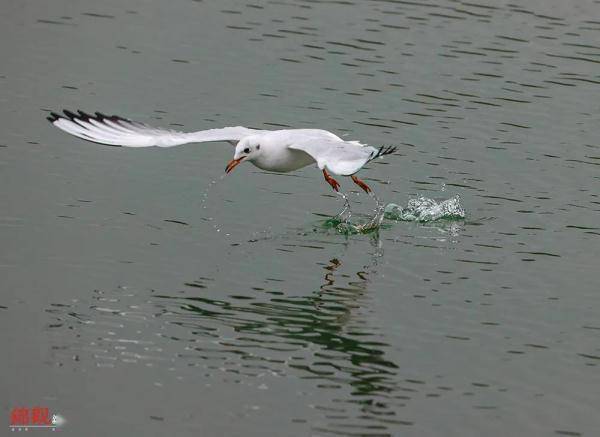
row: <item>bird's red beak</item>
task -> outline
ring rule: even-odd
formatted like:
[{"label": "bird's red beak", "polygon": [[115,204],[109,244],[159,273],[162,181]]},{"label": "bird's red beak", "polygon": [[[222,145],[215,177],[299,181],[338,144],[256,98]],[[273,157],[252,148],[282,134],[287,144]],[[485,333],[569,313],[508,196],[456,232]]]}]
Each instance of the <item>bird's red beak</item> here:
[{"label": "bird's red beak", "polygon": [[225,169],[226,173],[230,173],[236,166],[240,164],[245,157],[240,157],[240,158],[229,161]]}]

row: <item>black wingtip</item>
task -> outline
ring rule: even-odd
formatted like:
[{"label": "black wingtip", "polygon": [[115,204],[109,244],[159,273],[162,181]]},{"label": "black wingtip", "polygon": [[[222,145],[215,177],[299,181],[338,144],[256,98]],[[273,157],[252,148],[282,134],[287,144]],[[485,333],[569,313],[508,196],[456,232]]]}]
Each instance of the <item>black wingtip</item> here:
[{"label": "black wingtip", "polygon": [[[107,120],[112,122],[116,122],[121,125],[125,123],[133,124],[133,122],[125,118],[115,115],[109,116],[99,112],[95,112],[93,116],[81,110],[76,110],[77,113],[63,108],[62,113],[51,112],[46,118],[53,126],[59,119],[68,120],[81,126],[87,129],[87,125],[93,120],[105,124]],[[122,147],[119,145],[107,144],[95,141],[84,136],[78,136],[81,138],[88,141],[100,144],[117,147]]]},{"label": "black wingtip", "polygon": [[87,122],[92,119],[94,119],[101,122],[106,119],[111,119],[112,117],[107,116],[99,112],[95,112],[95,115],[91,115],[81,110],[77,110],[76,113],[67,109],[63,109],[61,114],[51,112],[47,119],[52,123],[60,119],[68,119],[72,121],[76,121],[78,120],[82,121]]},{"label": "black wingtip", "polygon": [[100,112],[94,112],[94,116],[81,110],[77,110],[76,113],[67,109],[63,109],[61,114],[55,112],[51,112],[49,116],[46,117],[49,122],[53,123],[60,119],[68,119],[72,121],[80,120],[86,122],[92,119],[101,122],[108,120],[114,122],[129,123],[133,123],[132,121],[126,118],[116,115],[107,115]]},{"label": "black wingtip", "polygon": [[124,118],[118,115],[112,115],[108,117],[106,118],[108,118],[112,121],[131,123],[131,120]]},{"label": "black wingtip", "polygon": [[69,119],[73,121],[76,117],[77,119],[77,115],[72,112],[68,110],[64,109],[63,112]]},{"label": "black wingtip", "polygon": [[77,110],[78,114],[79,114],[79,118],[84,119],[82,120],[87,121],[92,118],[93,118],[92,116],[88,114],[83,111],[79,110]]},{"label": "black wingtip", "polygon": [[377,152],[371,159],[373,159],[387,155],[393,154],[397,149],[397,147],[395,146],[383,146],[379,148]]},{"label": "black wingtip", "polygon": [[[95,117],[81,110],[77,110],[77,114],[72,111],[63,108],[62,113],[51,112],[46,118],[49,122],[53,124],[60,119],[65,120],[69,120],[87,129],[86,123],[90,124],[90,120],[95,120],[102,123],[106,120],[116,121],[114,120],[128,121],[128,120],[118,116],[108,116],[99,112],[95,112]],[[122,147],[121,145],[115,144],[108,144],[97,141],[86,135],[75,135],[83,140],[111,147]]]},{"label": "black wingtip", "polygon": [[47,120],[51,123],[53,123],[57,121],[57,120],[61,118],[62,117],[58,114],[54,112],[51,112],[49,116],[46,117]]}]

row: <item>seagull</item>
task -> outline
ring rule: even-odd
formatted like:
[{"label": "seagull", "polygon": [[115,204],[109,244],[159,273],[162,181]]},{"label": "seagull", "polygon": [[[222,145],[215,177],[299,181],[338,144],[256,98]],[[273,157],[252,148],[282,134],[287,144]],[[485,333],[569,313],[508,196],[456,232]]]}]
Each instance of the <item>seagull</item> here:
[{"label": "seagull", "polygon": [[351,177],[352,181],[367,193],[372,193],[371,187],[354,175],[366,164],[377,158],[394,153],[397,147],[391,146],[376,148],[354,141],[347,141],[328,131],[319,129],[293,129],[267,130],[253,129],[240,126],[211,129],[187,133],[169,129],[157,128],[115,115],[108,116],[98,112],[93,116],[82,111],[73,112],[64,109],[63,114],[52,113],[47,119],[56,127],[70,134],[85,140],[111,146],[138,147],[170,147],[190,143],[216,142],[225,141],[235,146],[233,159],[227,163],[225,170],[228,174],[242,162],[249,162],[263,170],[281,173],[290,172],[315,163],[322,172],[325,180],[337,193],[341,185],[329,174]]}]

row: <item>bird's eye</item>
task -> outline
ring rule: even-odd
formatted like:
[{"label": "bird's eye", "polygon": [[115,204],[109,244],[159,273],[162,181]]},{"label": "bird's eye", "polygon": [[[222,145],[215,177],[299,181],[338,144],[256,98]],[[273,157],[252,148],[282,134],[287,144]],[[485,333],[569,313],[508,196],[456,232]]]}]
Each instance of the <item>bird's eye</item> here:
[{"label": "bird's eye", "polygon": [[245,148],[244,151],[244,153],[248,154],[249,152],[250,154],[250,149],[249,148]]}]

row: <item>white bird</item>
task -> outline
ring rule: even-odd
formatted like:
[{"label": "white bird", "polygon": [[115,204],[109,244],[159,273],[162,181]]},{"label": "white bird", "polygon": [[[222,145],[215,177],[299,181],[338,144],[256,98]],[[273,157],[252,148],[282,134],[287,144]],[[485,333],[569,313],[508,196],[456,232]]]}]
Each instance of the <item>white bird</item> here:
[{"label": "white bird", "polygon": [[205,130],[187,133],[166,129],[155,128],[148,125],[123,118],[115,115],[107,116],[97,112],[93,116],[81,111],[76,114],[64,109],[64,116],[53,112],[48,118],[53,125],[66,132],[88,141],[113,146],[138,147],[169,147],[190,143],[225,141],[235,145],[234,158],[226,165],[226,173],[230,172],[242,162],[248,161],[261,169],[274,172],[290,172],[314,163],[322,170],[325,179],[335,191],[339,191],[340,184],[330,176],[329,172],[337,175],[348,176],[367,193],[371,192],[370,187],[354,175],[367,163],[374,159],[394,152],[397,148],[392,146],[377,148],[361,144],[357,141],[345,141],[329,131],[317,129],[301,129],[265,130],[251,129],[239,126]]}]

